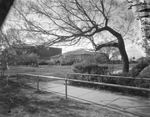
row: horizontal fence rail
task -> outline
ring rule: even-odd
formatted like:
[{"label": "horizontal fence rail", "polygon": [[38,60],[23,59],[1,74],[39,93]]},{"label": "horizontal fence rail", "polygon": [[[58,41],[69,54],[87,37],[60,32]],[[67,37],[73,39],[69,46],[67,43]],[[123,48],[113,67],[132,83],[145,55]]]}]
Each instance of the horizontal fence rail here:
[{"label": "horizontal fence rail", "polygon": [[[137,77],[139,78],[134,77],[130,77],[118,76],[102,75],[94,74],[78,73],[70,73],[68,77],[73,77],[71,76],[75,77],[73,76],[77,77],[77,80],[76,78],[72,80],[76,81],[74,80],[79,81],[81,81],[85,83],[95,84],[98,85],[111,87],[115,87],[129,89],[144,91],[146,91],[150,92],[150,88],[148,87],[140,87],[145,83],[141,84],[137,85],[138,86],[134,85],[136,86],[130,84],[128,85],[129,84],[126,85],[121,83],[120,85],[117,81],[115,82],[110,82],[111,80],[107,82],[108,81],[105,81],[103,82],[104,79],[102,78],[107,78],[108,80],[111,79],[115,79],[113,80],[118,79],[120,79],[120,81],[124,80],[128,80],[128,81],[130,80],[136,84],[135,81],[142,81],[147,82],[144,84],[149,84],[150,86],[150,78],[141,78]],[[89,78],[85,79],[87,80],[82,80],[78,79],[78,75],[79,76],[87,76],[89,77]],[[97,78],[97,81],[92,81],[92,79],[96,79],[94,77],[98,77],[100,78]],[[93,77],[91,77],[91,78],[88,76],[93,76]]]},{"label": "horizontal fence rail", "polygon": [[17,75],[29,76],[38,77],[38,76],[42,78],[57,79],[60,80],[64,80],[66,78],[63,78],[51,76],[38,75],[32,74],[20,73]]},{"label": "horizontal fence rail", "polygon": [[125,79],[123,78],[128,79],[133,79],[142,80],[146,80],[150,81],[150,78],[144,78],[134,77],[130,77],[118,76],[104,75],[92,74],[78,73],[71,73],[67,75],[78,75],[91,76],[95,76],[99,77],[97,76],[102,77],[115,78],[116,78]]},{"label": "horizontal fence rail", "polygon": [[25,76],[31,76],[36,78],[37,80],[37,91],[41,90],[40,89],[40,85],[39,87],[40,82],[39,78],[53,79],[66,81],[65,82],[65,95],[66,101],[68,97],[67,90],[68,92],[67,87],[67,82],[68,82],[67,78],[63,78],[51,76],[38,75],[30,74],[20,73],[18,74],[17,75],[17,82],[19,82],[18,79],[19,81],[19,76],[22,76],[20,75]]},{"label": "horizontal fence rail", "polygon": [[[137,90],[147,91],[150,92],[150,89],[146,88],[143,88],[131,86],[120,85],[116,84],[105,83],[90,81],[86,81],[73,79],[63,78],[51,76],[38,75],[30,74],[23,74],[25,73],[21,74],[21,73],[17,75],[30,76],[31,76],[39,78],[46,78],[51,79],[62,80],[66,81],[65,85],[66,84],[67,85],[67,81],[72,81],[76,82],[85,83],[93,84],[105,86],[115,87],[122,88],[130,89]],[[38,82],[39,85],[39,80],[37,80]]]},{"label": "horizontal fence rail", "polygon": [[[63,80],[65,83],[65,94],[64,94],[67,101],[68,95],[68,89],[67,84],[68,86],[68,81],[71,81],[85,83],[94,84],[106,86],[116,87],[120,88],[119,87],[130,89],[139,90],[146,91],[150,92],[150,89],[136,87],[128,86],[124,86],[115,84],[111,84],[98,82],[85,81],[81,80],[71,79],[67,78],[63,78],[51,76],[38,75],[32,74],[22,73],[20,73],[16,75],[17,77],[17,82],[19,82],[19,76],[29,76],[35,78],[37,85],[37,90],[38,92],[40,88],[39,86],[40,82],[39,78],[44,78],[48,79],[46,78],[50,79]],[[105,105],[103,105],[99,104],[99,105],[107,107],[113,109],[118,110],[122,112],[127,113],[141,117],[140,115],[135,114],[131,112],[131,113],[125,110],[118,109],[114,107],[115,108]],[[85,99],[80,99],[82,100],[90,102],[91,101],[89,101]],[[79,99],[81,98],[75,97],[73,98]],[[92,75],[90,74],[85,74],[88,75]],[[100,76],[104,76],[106,75],[102,75]],[[100,75],[95,75],[98,76]],[[54,92],[57,93],[59,92]],[[74,96],[69,96],[72,97]]]}]

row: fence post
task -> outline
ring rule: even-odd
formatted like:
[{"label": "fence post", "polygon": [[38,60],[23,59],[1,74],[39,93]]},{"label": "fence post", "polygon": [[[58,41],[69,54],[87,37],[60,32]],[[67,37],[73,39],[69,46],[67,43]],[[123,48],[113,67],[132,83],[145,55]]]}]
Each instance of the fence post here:
[{"label": "fence post", "polygon": [[66,101],[68,97],[67,96],[67,77],[65,80],[65,95]]},{"label": "fence post", "polygon": [[17,72],[17,78],[16,76],[17,80],[17,84],[18,82],[19,74]]},{"label": "fence post", "polygon": [[39,91],[39,75],[37,78],[37,91]]}]

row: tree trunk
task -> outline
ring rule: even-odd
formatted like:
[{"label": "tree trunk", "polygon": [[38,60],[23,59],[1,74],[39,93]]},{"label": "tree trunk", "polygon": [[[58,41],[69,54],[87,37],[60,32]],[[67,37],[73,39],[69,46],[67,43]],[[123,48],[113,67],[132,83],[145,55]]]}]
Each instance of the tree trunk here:
[{"label": "tree trunk", "polygon": [[122,36],[120,35],[121,36],[117,36],[118,42],[118,48],[120,52],[122,58],[123,66],[123,73],[125,73],[129,72],[129,62],[127,54],[125,48],[124,42]]},{"label": "tree trunk", "polygon": [[125,48],[124,39],[123,41],[122,35],[111,28],[110,27],[106,27],[107,31],[108,31],[117,38],[118,42],[118,48],[122,58],[123,66],[123,71],[122,69],[123,73],[125,73],[129,72],[129,62],[127,54]]}]

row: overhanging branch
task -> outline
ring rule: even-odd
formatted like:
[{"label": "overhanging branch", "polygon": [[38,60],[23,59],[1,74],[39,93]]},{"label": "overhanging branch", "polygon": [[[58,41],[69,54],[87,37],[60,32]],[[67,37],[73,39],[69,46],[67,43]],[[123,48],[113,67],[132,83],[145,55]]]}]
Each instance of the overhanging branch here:
[{"label": "overhanging branch", "polygon": [[104,47],[118,47],[118,43],[114,42],[115,43],[107,43],[101,44],[97,46],[96,46],[95,50],[97,51]]}]

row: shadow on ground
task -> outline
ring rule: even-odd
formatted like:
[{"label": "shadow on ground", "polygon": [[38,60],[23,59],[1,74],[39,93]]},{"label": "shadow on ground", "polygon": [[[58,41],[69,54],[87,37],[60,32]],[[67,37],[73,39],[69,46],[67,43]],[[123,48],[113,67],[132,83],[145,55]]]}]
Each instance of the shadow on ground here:
[{"label": "shadow on ground", "polygon": [[125,115],[102,108],[98,107],[85,103],[78,102],[74,100],[67,100],[67,101],[62,97],[60,97],[52,93],[46,92],[47,91],[42,91],[36,92],[35,89],[23,84],[17,84],[16,82],[10,81],[7,84],[7,80],[4,78],[0,78],[0,117],[25,117],[29,116],[36,117],[50,117],[48,116],[55,117],[100,117],[112,115],[115,117],[126,117]]}]

